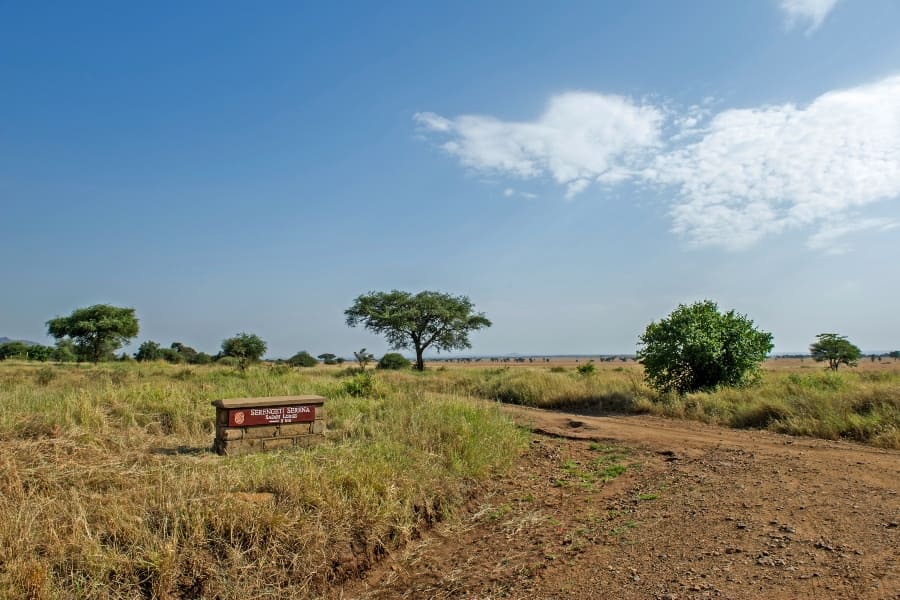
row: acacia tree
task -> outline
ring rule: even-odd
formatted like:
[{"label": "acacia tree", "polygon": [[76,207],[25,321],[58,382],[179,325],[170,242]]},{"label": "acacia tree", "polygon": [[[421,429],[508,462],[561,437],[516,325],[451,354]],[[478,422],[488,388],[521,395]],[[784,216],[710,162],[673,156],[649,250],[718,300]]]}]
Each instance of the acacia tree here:
[{"label": "acacia tree", "polygon": [[111,355],[131,339],[137,336],[139,328],[134,308],[125,308],[102,304],[98,304],[89,307],[76,309],[70,316],[52,319],[47,322],[48,333],[58,340],[69,338],[75,343],[79,358],[97,362]]},{"label": "acacia tree", "polygon": [[362,348],[362,349],[358,351],[354,351],[354,356],[360,366],[360,370],[365,371],[366,367],[368,363],[374,360],[374,355],[368,352],[366,348]]},{"label": "acacia tree", "polygon": [[371,292],[359,296],[351,307],[345,311],[347,325],[353,327],[361,325],[373,332],[384,336],[394,350],[411,349],[416,353],[415,368],[420,371],[424,370],[423,352],[430,347],[440,351],[471,348],[469,333],[492,325],[483,313],[475,313],[473,303],[465,296],[455,296],[441,292],[425,291],[414,294],[403,291],[394,290],[390,292]]},{"label": "acacia tree", "polygon": [[661,391],[674,391],[680,394],[720,386],[740,386],[753,380],[760,364],[773,347],[772,334],[756,329],[752,320],[734,311],[720,313],[715,302],[707,300],[689,305],[679,305],[666,319],[649,324],[641,338],[637,357],[644,367],[646,376],[651,386]]},{"label": "acacia tree", "polygon": [[237,359],[240,370],[244,371],[249,363],[258,361],[266,351],[267,345],[259,336],[242,332],[233,337],[224,340],[222,344],[222,355],[232,357]]},{"label": "acacia tree", "polygon": [[336,359],[336,355],[332,353],[324,353],[317,356],[317,358],[323,361],[327,365],[333,365],[337,363]]},{"label": "acacia tree", "polygon": [[837,371],[840,365],[855,366],[862,354],[859,348],[847,340],[846,336],[842,336],[835,333],[823,333],[817,335],[817,341],[810,346],[810,352],[815,361],[828,363],[827,368],[833,371]]}]

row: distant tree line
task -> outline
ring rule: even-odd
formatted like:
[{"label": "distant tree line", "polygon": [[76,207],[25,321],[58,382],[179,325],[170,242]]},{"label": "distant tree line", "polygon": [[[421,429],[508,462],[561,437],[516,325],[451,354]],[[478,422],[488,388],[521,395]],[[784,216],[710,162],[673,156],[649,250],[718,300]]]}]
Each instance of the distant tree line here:
[{"label": "distant tree line", "polygon": [[[649,385],[661,391],[681,394],[721,386],[744,386],[756,380],[759,366],[773,349],[772,334],[757,329],[751,319],[732,310],[722,314],[714,302],[707,300],[688,305],[679,305],[667,318],[649,324],[640,339],[636,359],[643,365]],[[345,313],[347,326],[360,326],[385,336],[393,349],[409,349],[415,351],[415,364],[396,352],[385,354],[375,365],[380,369],[413,368],[424,371],[424,351],[431,348],[439,352],[470,348],[469,333],[492,326],[483,313],[477,313],[468,297],[427,291],[416,294],[395,290],[360,295]],[[138,335],[139,325],[134,308],[98,304],[74,310],[69,316],[54,318],[46,322],[48,334],[56,339],[54,347],[11,340],[0,344],[0,360],[13,359],[67,362],[116,360],[116,352]],[[219,354],[211,355],[175,341],[167,349],[151,339],[142,343],[132,358],[141,362],[162,360],[175,364],[205,365],[215,362],[237,366],[241,370],[262,359],[268,345],[258,335],[243,332],[223,340]],[[810,356],[835,371],[842,365],[856,366],[863,355],[859,348],[842,335],[822,332],[810,347]],[[341,364],[345,360],[330,352],[315,356],[304,350],[281,362],[293,367],[314,367],[321,361],[326,365]],[[444,361],[467,362],[550,362],[550,357],[449,358]],[[361,371],[376,358],[364,349],[353,353]],[[872,362],[888,358],[900,361],[900,350],[868,357]],[[626,355],[601,356],[600,361],[631,360]],[[594,372],[593,359],[578,371],[589,376]],[[127,354],[121,354],[119,360],[132,360]]]}]

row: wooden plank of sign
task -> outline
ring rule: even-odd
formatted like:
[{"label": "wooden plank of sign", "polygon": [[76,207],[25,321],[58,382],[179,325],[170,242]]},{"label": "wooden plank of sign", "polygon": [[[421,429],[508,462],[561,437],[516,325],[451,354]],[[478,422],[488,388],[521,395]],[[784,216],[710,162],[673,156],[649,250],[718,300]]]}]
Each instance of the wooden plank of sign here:
[{"label": "wooden plank of sign", "polygon": [[266,406],[232,409],[228,410],[228,426],[233,427],[243,427],[263,425],[273,425],[300,422],[310,422],[315,420],[315,407],[310,405]]}]

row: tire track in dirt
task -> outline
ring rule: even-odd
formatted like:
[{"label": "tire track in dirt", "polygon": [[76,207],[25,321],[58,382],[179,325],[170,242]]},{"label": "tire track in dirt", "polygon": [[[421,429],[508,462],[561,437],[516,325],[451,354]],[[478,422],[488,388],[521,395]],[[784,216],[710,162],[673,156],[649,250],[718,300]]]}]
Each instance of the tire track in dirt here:
[{"label": "tire track in dirt", "polygon": [[[332,591],[335,598],[900,598],[900,527],[900,452],[847,443],[732,429],[648,416],[597,416],[506,406],[504,410],[537,433],[513,474],[488,482],[460,518],[441,525],[371,571],[366,578]],[[615,464],[624,471],[606,480]]]}]

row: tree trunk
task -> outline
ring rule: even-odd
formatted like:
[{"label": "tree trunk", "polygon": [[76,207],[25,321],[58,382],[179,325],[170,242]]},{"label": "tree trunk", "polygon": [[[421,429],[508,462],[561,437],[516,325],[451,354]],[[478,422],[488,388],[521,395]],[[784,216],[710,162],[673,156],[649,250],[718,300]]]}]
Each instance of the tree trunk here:
[{"label": "tree trunk", "polygon": [[416,358],[415,369],[419,371],[424,371],[423,349],[417,346],[415,347],[416,354]]}]

